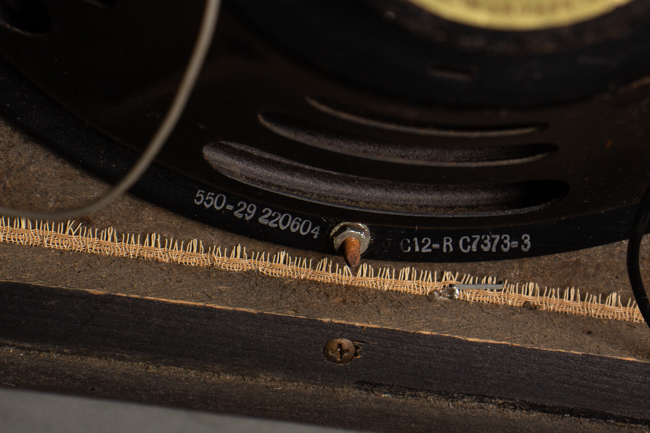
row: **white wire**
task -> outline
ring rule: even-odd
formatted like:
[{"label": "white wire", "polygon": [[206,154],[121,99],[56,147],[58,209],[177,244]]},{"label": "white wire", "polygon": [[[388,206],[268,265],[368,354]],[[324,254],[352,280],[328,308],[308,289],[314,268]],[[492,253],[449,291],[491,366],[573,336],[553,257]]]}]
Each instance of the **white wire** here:
[{"label": "white wire", "polygon": [[95,199],[84,206],[66,210],[50,212],[39,212],[13,209],[0,206],[0,215],[36,219],[70,219],[89,214],[105,206],[123,194],[136,183],[152,162],[163,146],[176,125],[184,110],[201,70],[215,31],[221,0],[206,0],[200,31],[187,67],[173,101],[165,117],[144,152],[136,163],[120,182],[105,194]]}]

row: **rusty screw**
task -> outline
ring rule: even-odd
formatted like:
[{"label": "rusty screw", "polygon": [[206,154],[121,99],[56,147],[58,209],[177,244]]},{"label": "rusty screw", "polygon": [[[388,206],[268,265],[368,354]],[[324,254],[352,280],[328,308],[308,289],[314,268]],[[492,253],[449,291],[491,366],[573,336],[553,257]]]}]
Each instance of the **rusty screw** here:
[{"label": "rusty screw", "polygon": [[348,237],[342,242],[342,247],[344,258],[349,267],[353,269],[359,266],[361,257],[360,246],[359,240],[353,237]]},{"label": "rusty screw", "polygon": [[371,239],[369,228],[363,224],[357,223],[344,222],[337,225],[330,234],[330,238],[336,251],[343,254],[345,261],[352,270],[356,269],[360,264],[361,254],[366,251]]},{"label": "rusty screw", "polygon": [[337,364],[344,364],[350,361],[355,357],[356,351],[356,347],[353,342],[347,339],[339,338],[327,341],[324,348],[324,356],[330,361]]}]

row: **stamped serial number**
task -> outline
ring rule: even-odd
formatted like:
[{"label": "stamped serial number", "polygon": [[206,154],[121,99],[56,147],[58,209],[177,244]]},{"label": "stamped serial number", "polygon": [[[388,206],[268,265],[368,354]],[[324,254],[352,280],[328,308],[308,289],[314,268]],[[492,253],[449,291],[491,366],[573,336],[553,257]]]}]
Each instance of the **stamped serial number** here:
[{"label": "stamped serial number", "polygon": [[456,249],[463,253],[467,254],[480,252],[489,253],[506,253],[515,249],[518,249],[524,252],[528,252],[532,246],[530,234],[524,234],[519,238],[512,237],[508,234],[487,234],[483,235],[473,235],[463,236],[455,239],[451,237],[443,237],[441,242],[428,237],[403,238],[400,243],[400,248],[403,253],[432,253],[435,251],[441,251],[444,253],[451,253]]},{"label": "stamped serial number", "polygon": [[207,209],[213,209],[218,211],[225,210],[232,213],[234,217],[247,221],[252,220],[260,224],[272,228],[276,228],[283,231],[288,230],[293,233],[301,234],[302,236],[313,235],[314,240],[318,238],[320,231],[320,226],[315,226],[311,220],[295,217],[288,213],[277,212],[270,208],[266,207],[261,210],[262,215],[255,219],[258,208],[257,204],[239,201],[236,205],[229,203],[226,195],[222,194],[217,194],[203,190],[198,190],[194,199],[194,204],[198,206],[203,206]]}]

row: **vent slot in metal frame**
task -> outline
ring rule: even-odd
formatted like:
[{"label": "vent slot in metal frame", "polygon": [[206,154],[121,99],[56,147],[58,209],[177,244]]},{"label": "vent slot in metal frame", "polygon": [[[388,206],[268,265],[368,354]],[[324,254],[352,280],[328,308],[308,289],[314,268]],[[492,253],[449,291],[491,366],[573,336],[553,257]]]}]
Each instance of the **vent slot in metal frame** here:
[{"label": "vent slot in metal frame", "polygon": [[450,217],[493,216],[527,212],[539,209],[568,194],[569,187],[563,182],[552,180],[540,180],[491,185],[428,184],[381,180],[329,171],[291,161],[246,145],[227,142],[206,144],[203,149],[204,157],[216,171],[236,181],[274,193],[315,203],[349,209],[397,215]]},{"label": "vent slot in metal frame", "polygon": [[549,143],[532,143],[505,145],[462,144],[456,143],[421,145],[416,145],[377,140],[353,135],[303,121],[292,116],[273,113],[262,113],[258,117],[261,124],[276,134],[299,143],[339,154],[390,163],[437,167],[484,167],[523,164],[543,159],[556,151],[559,146]]}]

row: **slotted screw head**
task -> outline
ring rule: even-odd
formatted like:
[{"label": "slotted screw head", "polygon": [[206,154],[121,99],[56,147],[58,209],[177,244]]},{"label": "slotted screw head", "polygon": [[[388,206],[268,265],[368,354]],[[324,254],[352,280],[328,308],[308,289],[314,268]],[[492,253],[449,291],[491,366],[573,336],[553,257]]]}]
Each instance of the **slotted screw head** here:
[{"label": "slotted screw head", "polygon": [[327,341],[324,348],[324,356],[330,361],[337,364],[344,364],[350,361],[355,357],[356,351],[356,347],[353,342],[347,339],[339,338]]}]

